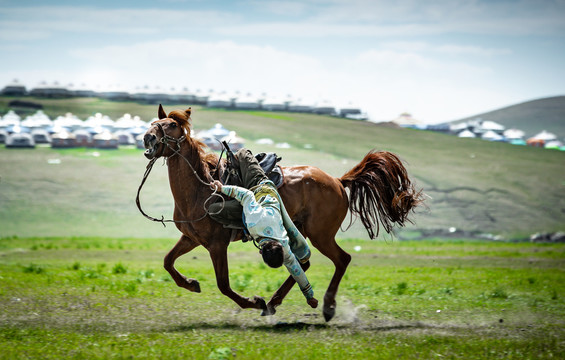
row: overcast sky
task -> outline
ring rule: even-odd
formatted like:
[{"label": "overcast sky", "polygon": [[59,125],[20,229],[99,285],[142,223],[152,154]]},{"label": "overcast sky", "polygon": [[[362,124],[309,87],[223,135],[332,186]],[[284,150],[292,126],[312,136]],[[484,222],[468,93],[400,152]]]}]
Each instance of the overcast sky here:
[{"label": "overcast sky", "polygon": [[30,90],[42,81],[94,88],[112,87],[132,91],[143,86],[207,91],[211,90],[300,98],[312,101],[329,100],[339,107],[349,103],[364,109],[374,121],[392,120],[403,112],[409,112],[417,119],[429,123],[453,120],[524,101],[548,96],[565,95],[565,1],[527,0],[523,1],[401,0],[394,1],[334,0],[272,1],[247,0],[225,1],[188,0],[116,1],[45,0],[40,1],[0,1],[0,88],[16,79]]}]

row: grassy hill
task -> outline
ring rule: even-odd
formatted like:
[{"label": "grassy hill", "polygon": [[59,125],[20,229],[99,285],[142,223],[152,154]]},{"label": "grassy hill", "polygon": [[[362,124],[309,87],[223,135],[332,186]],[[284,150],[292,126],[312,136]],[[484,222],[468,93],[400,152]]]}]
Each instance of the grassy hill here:
[{"label": "grassy hill", "polygon": [[[426,209],[421,209],[415,218],[415,224],[407,227],[406,237],[418,231],[455,228],[463,231],[501,234],[508,238],[522,238],[539,231],[565,231],[565,153],[554,151],[467,139],[414,130],[388,128],[369,123],[315,115],[252,111],[223,111],[193,106],[193,121],[196,129],[208,128],[219,122],[249,141],[245,144],[254,151],[274,151],[283,156],[283,165],[300,164],[316,165],[334,176],[339,176],[359,162],[371,148],[396,152],[405,162],[416,183],[430,196]],[[147,162],[138,149],[121,149],[117,151],[104,151],[89,149],[57,150],[42,148],[27,151],[0,148],[0,236],[69,236],[178,237],[175,226],[164,227],[146,220],[135,209],[135,194]],[[83,117],[97,111],[116,118],[127,112],[147,120],[156,116],[157,106],[104,101],[96,99],[47,100],[33,99],[43,104],[45,112],[52,117],[69,111]],[[150,214],[170,216],[173,207],[165,168],[156,166],[143,194],[142,202]],[[291,149],[278,149],[273,146],[257,145],[253,141],[265,137],[291,144]],[[368,238],[361,225],[357,224],[341,237]],[[0,98],[0,110],[12,99]],[[183,106],[164,105],[166,112]],[[50,159],[59,159],[58,164],[50,164]]]},{"label": "grassy hill", "polygon": [[499,109],[456,121],[459,122],[480,118],[497,122],[503,125],[507,128],[517,128],[526,132],[526,136],[530,137],[544,130],[550,131],[555,134],[561,139],[565,138],[565,96],[558,96],[529,101]]}]

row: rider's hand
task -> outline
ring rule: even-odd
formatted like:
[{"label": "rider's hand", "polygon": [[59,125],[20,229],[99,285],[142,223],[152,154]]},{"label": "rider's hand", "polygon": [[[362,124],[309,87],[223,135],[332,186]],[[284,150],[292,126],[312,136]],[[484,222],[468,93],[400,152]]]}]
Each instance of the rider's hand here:
[{"label": "rider's hand", "polygon": [[212,183],[211,184],[211,189],[220,192],[222,189],[222,183],[220,181],[216,180]]},{"label": "rider's hand", "polygon": [[309,305],[313,308],[317,308],[318,304],[318,300],[314,298],[312,298],[307,300],[308,305]]}]

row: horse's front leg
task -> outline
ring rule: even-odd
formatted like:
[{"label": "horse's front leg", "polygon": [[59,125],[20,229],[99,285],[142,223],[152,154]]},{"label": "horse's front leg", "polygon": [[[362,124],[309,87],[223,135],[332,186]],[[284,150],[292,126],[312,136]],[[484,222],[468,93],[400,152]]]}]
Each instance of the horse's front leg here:
[{"label": "horse's front leg", "polygon": [[235,302],[242,308],[266,309],[266,304],[263,298],[258,296],[254,296],[251,298],[243,297],[231,289],[229,279],[229,272],[227,254],[227,248],[229,243],[221,243],[219,244],[215,244],[208,248],[214,268],[216,276],[217,286],[223,295],[227,296]]},{"label": "horse's front leg", "polygon": [[183,287],[190,291],[199,293],[201,291],[199,283],[197,280],[191,278],[187,278],[176,270],[174,266],[175,260],[179,257],[185,254],[200,245],[185,235],[182,235],[177,243],[169,252],[164,259],[164,268],[168,271],[175,282],[179,287]]},{"label": "horse's front leg", "polygon": [[[276,312],[276,307],[280,305],[286,296],[292,288],[296,282],[292,276],[289,276],[285,281],[273,295],[269,302],[268,301],[267,308],[260,314],[263,316],[274,315]],[[310,261],[307,262],[301,265],[302,269],[306,272],[310,266]]]}]

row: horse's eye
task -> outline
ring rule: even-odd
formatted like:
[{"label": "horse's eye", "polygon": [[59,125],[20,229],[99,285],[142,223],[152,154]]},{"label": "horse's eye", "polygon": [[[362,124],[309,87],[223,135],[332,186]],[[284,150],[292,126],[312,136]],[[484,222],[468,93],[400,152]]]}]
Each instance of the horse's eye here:
[{"label": "horse's eye", "polygon": [[173,128],[176,128],[177,126],[176,122],[173,122],[169,125]]}]

